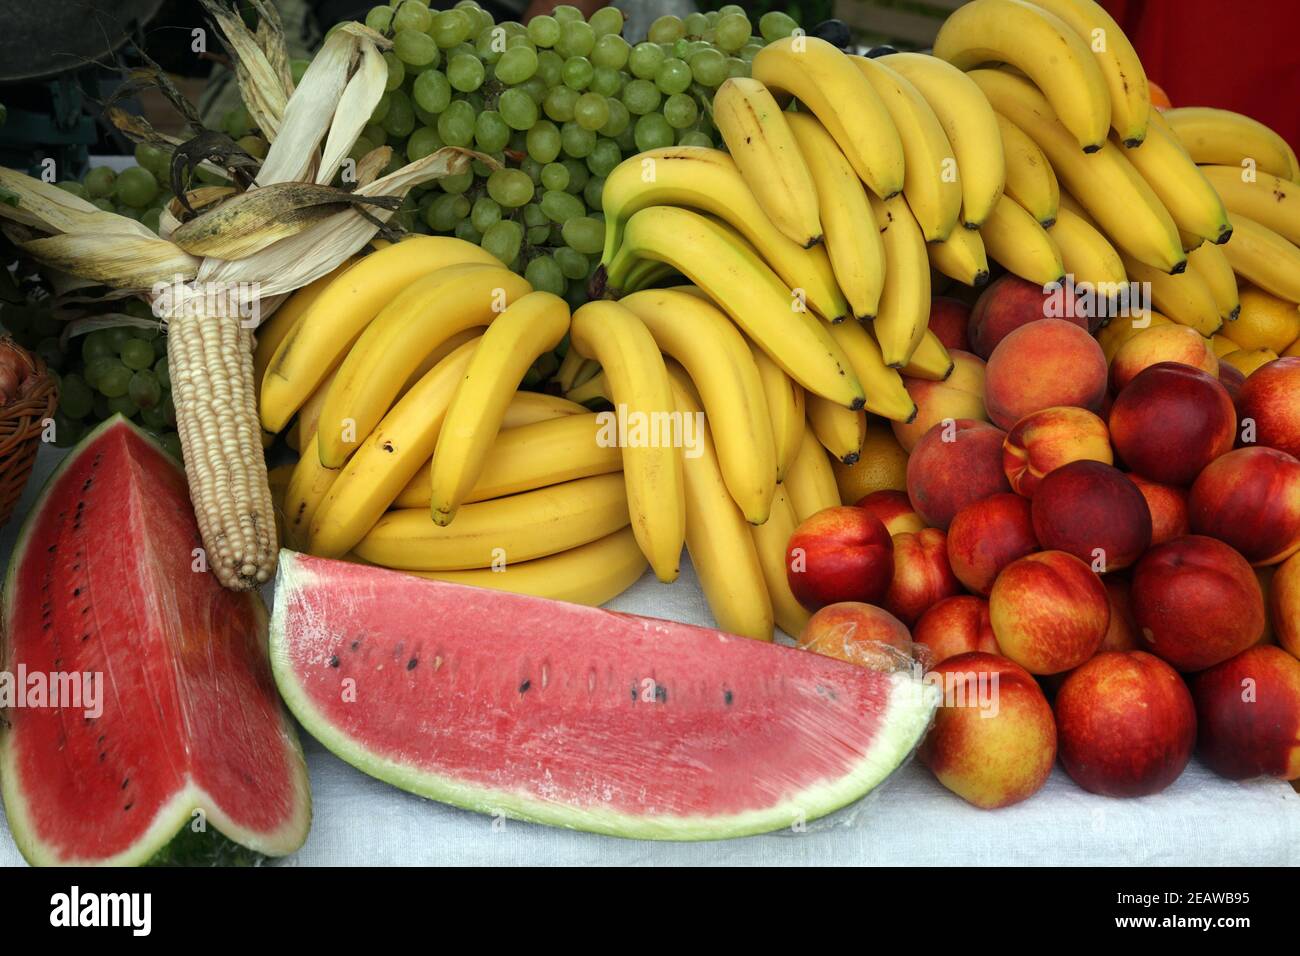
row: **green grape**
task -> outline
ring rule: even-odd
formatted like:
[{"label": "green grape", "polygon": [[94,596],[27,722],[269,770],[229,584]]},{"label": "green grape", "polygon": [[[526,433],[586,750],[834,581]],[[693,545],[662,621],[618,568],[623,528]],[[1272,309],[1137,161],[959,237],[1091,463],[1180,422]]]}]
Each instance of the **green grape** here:
[{"label": "green grape", "polygon": [[655,75],[655,83],[659,90],[666,94],[676,94],[685,92],[690,86],[693,78],[692,71],[685,61],[674,57],[665,60],[660,66]]},{"label": "green grape", "polygon": [[748,42],[752,32],[750,21],[744,13],[727,13],[720,17],[714,29],[716,45],[723,51],[730,52],[739,50]]},{"label": "green grape", "polygon": [[104,211],[115,213],[118,211],[110,199],[104,198],[99,198],[91,199],[92,204]]},{"label": "green grape", "polygon": [[692,12],[685,17],[683,21],[683,28],[687,36],[694,37],[701,36],[709,27],[709,20],[703,13],[697,12]]},{"label": "green grape", "polygon": [[129,368],[133,370],[140,370],[152,366],[154,361],[154,351],[152,343],[134,338],[123,346],[120,353],[121,361]]},{"label": "green grape", "polygon": [[464,219],[457,223],[453,232],[456,238],[472,243],[476,245],[480,244],[482,239],[482,234],[476,230],[468,219]]},{"label": "green grape", "polygon": [[83,378],[75,373],[70,373],[61,377],[59,389],[59,410],[72,419],[78,420],[83,418],[91,412],[93,403],[93,393]]},{"label": "green grape", "polygon": [[524,234],[526,243],[530,246],[541,246],[546,244],[550,237],[550,226],[527,227]]},{"label": "green grape", "polygon": [[532,199],[534,192],[534,185],[528,175],[517,169],[502,168],[493,172],[488,178],[486,184],[488,195],[503,207],[516,208],[523,206]]},{"label": "green grape", "polygon": [[548,190],[541,195],[540,208],[549,221],[560,223],[584,214],[586,210],[582,200],[576,196],[564,191],[554,190]]},{"label": "green grape", "polygon": [[473,138],[475,123],[475,115],[472,105],[462,100],[457,100],[448,105],[438,118],[437,131],[444,144],[454,146],[468,146]]},{"label": "green grape", "polygon": [[152,173],[157,179],[165,179],[170,171],[171,157],[171,151],[145,143],[138,143],[134,149],[134,158],[139,165]]},{"label": "green grape", "polygon": [[520,35],[507,34],[507,38],[505,46],[506,50],[502,52],[508,51],[517,47],[525,47],[532,49],[536,52],[536,47],[528,38],[526,34]]},{"label": "green grape", "polygon": [[539,226],[548,226],[552,223],[541,207],[540,202],[531,202],[523,208],[522,220],[525,226],[529,228]]},{"label": "green grape", "polygon": [[67,180],[56,183],[56,187],[61,189],[84,200],[89,200],[89,195],[82,183],[74,180]]},{"label": "green grape", "polygon": [[562,81],[568,88],[579,91],[585,90],[591,82],[594,71],[592,64],[586,57],[571,57],[565,61],[561,74]]},{"label": "green grape", "polygon": [[564,59],[552,50],[544,50],[538,54],[538,68],[535,74],[535,78],[540,78],[546,89],[560,85],[561,81],[561,75]]},{"label": "green grape", "polygon": [[798,27],[797,22],[787,14],[781,11],[774,10],[763,14],[759,20],[759,31],[763,39],[769,43],[790,36]]},{"label": "green grape", "polygon": [[165,354],[154,364],[154,370],[155,376],[164,389],[170,389],[171,385],[170,380],[168,359]]},{"label": "green grape", "polygon": [[178,462],[183,460],[182,448],[179,436],[176,432],[168,432],[162,436],[160,443],[164,449]]},{"label": "green grape", "polygon": [[708,147],[710,148],[714,146],[712,138],[706,134],[697,130],[684,130],[679,133],[676,144],[680,146]]},{"label": "green grape", "polygon": [[584,129],[593,131],[602,128],[610,119],[610,110],[606,97],[598,93],[589,92],[583,94],[578,100],[574,108],[574,120]]},{"label": "green grape", "polygon": [[396,32],[393,41],[393,51],[404,64],[415,67],[423,67],[434,65],[439,56],[437,44],[427,33],[405,30]]},{"label": "green grape", "polygon": [[461,92],[470,92],[478,89],[482,84],[486,75],[485,67],[479,58],[471,54],[460,53],[450,58],[446,68],[446,75],[453,88]]},{"label": "green grape", "polygon": [[531,157],[526,156],[520,163],[519,169],[528,176],[536,187],[540,182],[541,171],[544,165]]},{"label": "green grape", "polygon": [[88,386],[98,392],[98,384],[101,376],[114,367],[121,364],[117,359],[111,356],[105,356],[96,358],[84,364],[83,375]]},{"label": "green grape", "polygon": [[737,4],[727,4],[719,7],[717,13],[719,18],[726,15],[731,14],[747,15],[745,8],[741,5]]},{"label": "green grape", "polygon": [[543,164],[552,162],[559,154],[562,147],[562,141],[559,128],[552,122],[548,120],[540,120],[526,133],[526,149],[528,156]]},{"label": "green grape", "polygon": [[632,115],[643,116],[651,113],[658,108],[661,98],[661,93],[652,81],[645,79],[634,79],[625,86],[620,99]]},{"label": "green grape", "polygon": [[592,52],[595,41],[595,35],[590,25],[581,19],[561,24],[561,35],[555,46],[556,52],[567,58],[577,56],[585,57]]},{"label": "green grape", "polygon": [[105,198],[112,195],[117,174],[109,167],[101,166],[90,169],[86,174],[83,180],[83,184],[88,195],[93,199]]},{"label": "green grape", "polygon": [[570,175],[570,180],[565,192],[575,195],[581,194],[583,188],[590,177],[589,171],[585,163],[578,159],[570,158],[565,158],[563,162]]},{"label": "green grape", "polygon": [[718,86],[726,77],[726,59],[722,53],[715,49],[709,48],[690,55],[689,64],[694,81],[705,87],[712,88]]},{"label": "green grape", "polygon": [[472,169],[462,173],[445,176],[437,181],[438,188],[447,193],[463,194],[474,184],[475,175]]},{"label": "green grape", "polygon": [[528,80],[514,88],[529,98],[536,107],[540,107],[549,89],[540,75],[535,75]]},{"label": "green grape", "polygon": [[542,105],[547,116],[558,122],[568,122],[573,119],[575,107],[580,95],[577,91],[565,86],[558,86],[553,88],[547,93]]},{"label": "green grape", "polygon": [[450,232],[458,222],[469,215],[471,207],[469,200],[462,194],[443,193],[435,198],[424,211],[424,222],[436,232]]},{"label": "green grape", "polygon": [[128,395],[131,401],[141,409],[155,407],[162,398],[162,390],[161,386],[153,374],[147,370],[139,370],[131,377],[128,387]]},{"label": "green grape", "polygon": [[392,24],[396,30],[412,30],[420,32],[427,32],[432,24],[433,16],[428,7],[417,2],[402,2],[396,8],[392,18]]},{"label": "green grape", "polygon": [[433,22],[428,33],[439,48],[448,49],[466,41],[469,36],[472,23],[470,18],[461,10],[452,9],[439,12],[434,15]]},{"label": "green grape", "polygon": [[609,137],[616,137],[628,129],[630,125],[630,112],[620,99],[610,99],[607,104],[610,112],[609,121],[598,131],[603,135]]},{"label": "green grape", "polygon": [[581,159],[589,155],[596,144],[596,133],[592,130],[586,129],[574,122],[569,122],[564,124],[561,130],[561,139],[563,151],[570,157]]},{"label": "green grape", "polygon": [[744,60],[734,56],[726,57],[725,63],[728,77],[741,77],[748,76],[750,72],[749,66]]},{"label": "green grape", "polygon": [[629,123],[628,127],[620,133],[613,137],[615,141],[625,154],[631,154],[637,152],[635,136],[635,129],[633,124]]},{"label": "green grape", "polygon": [[125,395],[129,388],[131,378],[134,373],[118,360],[114,359],[97,368],[95,375],[95,382],[97,390],[106,398],[113,398]]},{"label": "green grape", "polygon": [[538,54],[532,46],[522,45],[507,50],[497,61],[494,71],[495,78],[500,82],[511,85],[521,83],[527,80],[537,72],[539,64]]},{"label": "green grape", "polygon": [[560,24],[555,17],[548,15],[540,15],[532,18],[527,25],[527,36],[537,47],[548,48],[553,47],[560,38],[561,31]]},{"label": "green grape", "polygon": [[563,294],[565,287],[565,278],[559,266],[551,256],[543,255],[532,259],[525,269],[525,277],[532,286],[534,290],[550,292],[557,295]]},{"label": "green grape", "polygon": [[431,154],[442,147],[443,143],[435,127],[426,125],[415,129],[407,141],[406,150],[408,158],[413,161],[423,158]]},{"label": "green grape", "polygon": [[677,93],[667,98],[662,109],[662,114],[669,125],[676,129],[684,129],[693,125],[697,120],[699,113],[698,106],[692,97],[683,93]]},{"label": "green grape", "polygon": [[140,220],[141,224],[152,231],[156,233],[160,230],[161,207],[155,207],[146,211],[141,215]]},{"label": "green grape", "polygon": [[[386,134],[380,122],[372,122],[363,128],[363,135],[373,143],[380,146],[386,139]],[[386,114],[390,100],[386,93],[384,96],[384,109]]]},{"label": "green grape", "polygon": [[511,131],[495,110],[487,110],[478,114],[475,123],[474,139],[476,148],[482,152],[493,153],[502,151],[508,143]]},{"label": "green grape", "polygon": [[584,279],[587,275],[589,267],[587,257],[566,245],[555,248],[551,254],[567,280],[572,280]]},{"label": "green grape", "polygon": [[603,179],[611,173],[622,160],[622,152],[618,145],[613,139],[601,136],[587,159],[587,166],[592,175]]},{"label": "green grape", "polygon": [[579,216],[566,220],[561,228],[564,241],[568,246],[585,255],[594,255],[603,251],[605,227],[602,222],[594,218],[586,216]]},{"label": "green grape", "polygon": [[675,16],[668,15],[659,17],[651,23],[648,33],[648,40],[657,43],[671,43],[685,35],[685,27],[683,21]]},{"label": "green grape", "polygon": [[349,155],[354,161],[358,161],[369,152],[376,148],[377,144],[363,134],[355,140]]},{"label": "green grape", "polygon": [[82,361],[88,365],[96,359],[105,357],[116,358],[117,350],[106,330],[101,329],[89,333],[82,339],[81,348]]},{"label": "green grape", "polygon": [[552,12],[552,16],[561,24],[577,21],[580,21],[584,19],[582,11],[577,7],[570,5],[557,5]]},{"label": "green grape", "polygon": [[381,125],[388,136],[398,140],[405,140],[415,128],[415,117],[411,101],[403,90],[395,90],[390,95],[390,103],[388,111]]},{"label": "green grape", "polygon": [[673,145],[675,137],[674,131],[662,115],[657,113],[650,113],[639,118],[635,127],[635,141],[638,151],[644,151]]},{"label": "green grape", "polygon": [[664,51],[657,44],[642,42],[633,47],[630,53],[627,66],[632,75],[640,79],[648,79],[653,78],[659,66],[666,57]]},{"label": "green grape", "polygon": [[545,165],[542,170],[540,185],[546,190],[562,191],[568,186],[569,176],[567,168],[561,163],[552,162]]},{"label": "green grape", "polygon": [[56,411],[53,418],[54,428],[54,447],[65,448],[70,447],[78,443],[84,435],[86,429],[83,423],[66,416],[61,409]]},{"label": "green grape", "polygon": [[502,219],[502,210],[501,205],[488,196],[481,196],[474,202],[470,212],[470,220],[474,228],[481,233]]},{"label": "green grape", "polygon": [[590,57],[594,66],[620,70],[627,64],[631,49],[627,41],[616,33],[609,33],[599,37],[594,44]]},{"label": "green grape", "polygon": [[122,349],[134,339],[132,331],[129,327],[121,326],[116,326],[106,330],[108,340],[113,349],[115,354],[120,354]]},{"label": "green grape", "polygon": [[583,193],[583,198],[589,209],[600,209],[605,178],[603,176],[593,175],[584,188]]},{"label": "green grape", "polygon": [[145,426],[155,431],[160,431],[165,428],[167,424],[165,415],[162,409],[156,405],[146,407],[142,407],[140,417]]},{"label": "green grape", "polygon": [[109,415],[119,414],[129,419],[134,419],[140,410],[135,401],[127,393],[123,395],[109,398],[106,403],[106,409]]},{"label": "green grape", "polygon": [[763,48],[762,43],[751,43],[745,45],[739,52],[739,58],[747,64],[751,64],[756,56]]},{"label": "green grape", "polygon": [[528,130],[538,121],[538,106],[530,95],[517,88],[512,88],[501,93],[497,106],[503,120],[514,130]]},{"label": "green grape", "polygon": [[389,31],[394,15],[394,11],[390,6],[382,5],[372,8],[367,14],[364,21],[366,26],[377,32],[385,34]]},{"label": "green grape", "polygon": [[621,10],[611,6],[607,6],[594,11],[588,19],[588,23],[598,38],[609,35],[619,35],[624,27],[624,16]]},{"label": "green grape", "polygon": [[625,75],[620,71],[612,68],[596,67],[589,85],[589,91],[605,97],[612,97],[620,94],[624,84]]},{"label": "green grape", "polygon": [[511,263],[519,253],[523,240],[524,229],[520,224],[511,220],[502,220],[492,226],[482,234],[481,247],[504,263]]}]

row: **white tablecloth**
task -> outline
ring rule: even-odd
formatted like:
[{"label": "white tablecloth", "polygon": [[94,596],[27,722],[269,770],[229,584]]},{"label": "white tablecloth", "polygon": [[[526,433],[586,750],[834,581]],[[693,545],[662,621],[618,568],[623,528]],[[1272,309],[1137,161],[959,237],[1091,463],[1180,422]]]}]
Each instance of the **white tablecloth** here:
[{"label": "white tablecloth", "polygon": [[[811,824],[805,833],[787,832],[709,844],[668,844],[621,840],[478,816],[403,793],[346,765],[304,734],[303,741],[311,776],[315,820],[304,848],[284,863],[292,865],[666,865],[811,864],[930,865],[1300,865],[1300,796],[1288,785],[1268,778],[1238,784],[1218,778],[1194,760],[1177,783],[1159,795],[1135,800],[1114,800],[1087,794],[1057,768],[1043,791],[1019,805],[993,812],[977,810],[942,788],[920,764],[909,763],[850,814]],[[690,568],[675,585],[661,585],[649,575],[610,605],[616,609],[709,624],[708,611]],[[44,448],[17,517],[0,532],[0,550],[6,562],[25,510],[59,453]],[[6,830],[0,832],[0,865],[19,865],[23,862]]]}]

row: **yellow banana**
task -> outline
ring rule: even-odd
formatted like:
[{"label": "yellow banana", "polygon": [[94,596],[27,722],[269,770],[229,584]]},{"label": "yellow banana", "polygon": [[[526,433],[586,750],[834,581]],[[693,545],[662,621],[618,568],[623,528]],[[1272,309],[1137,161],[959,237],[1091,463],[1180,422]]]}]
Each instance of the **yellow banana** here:
[{"label": "yellow banana", "polygon": [[[945,241],[928,243],[926,248],[931,267],[946,276],[971,287],[980,287],[988,281],[989,269],[985,246],[977,230],[964,228],[955,231]],[[987,221],[987,213],[981,221]]]},{"label": "yellow banana", "polygon": [[[858,377],[863,383],[867,396],[866,411],[892,420],[911,421],[917,412],[915,403],[905,388],[899,371],[886,365],[877,342],[863,324],[847,321],[830,327],[829,331],[843,350]],[[923,334],[921,343],[914,354],[922,351],[927,336]]]},{"label": "yellow banana", "polygon": [[1059,178],[1117,248],[1149,266],[1168,273],[1182,272],[1186,259],[1177,228],[1155,193],[1120,150],[1108,149],[1089,155],[1079,153],[1073,138],[1054,113],[1047,100],[1028,81],[1000,70],[974,70],[969,74],[989,98],[991,105],[1027,134],[1042,149]]},{"label": "yellow banana", "polygon": [[891,68],[911,83],[925,99],[940,122],[954,153],[960,178],[961,200],[961,219],[967,229],[975,230],[982,224],[1003,191],[1006,171],[1002,143],[995,116],[984,95],[964,73],[946,61],[930,55],[915,53],[895,53],[878,58],[875,62]]},{"label": "yellow banana", "polygon": [[1234,166],[1206,165],[1199,167],[1231,212],[1245,216],[1279,234],[1294,244],[1300,245],[1300,185],[1270,173]]},{"label": "yellow banana", "polygon": [[974,0],[957,8],[942,25],[934,42],[934,55],[965,71],[992,61],[1008,63],[1027,75],[1045,96],[1075,141],[1075,149],[1090,153],[1103,149],[1111,122],[1111,96],[1101,69],[1088,46],[1060,16],[1020,0]]},{"label": "yellow banana", "polygon": [[593,606],[604,604],[627,589],[641,577],[648,565],[629,527],[591,542],[548,556],[495,568],[440,571],[414,571],[410,573],[426,578]]},{"label": "yellow banana", "polygon": [[562,552],[613,534],[629,524],[628,505],[622,475],[615,473],[570,481],[519,494],[465,505],[454,523],[446,527],[433,524],[427,509],[406,509],[387,512],[353,550],[363,561],[396,569],[440,571],[500,567]]},{"label": "yellow banana", "polygon": [[712,119],[750,190],[767,216],[785,236],[806,249],[821,241],[822,227],[818,214],[817,196],[811,173],[790,131],[784,113],[763,83],[755,79],[739,76],[724,80],[713,97]]},{"label": "yellow banana", "polygon": [[1057,246],[1066,273],[1076,285],[1090,284],[1100,296],[1111,297],[1128,281],[1122,259],[1111,243],[1087,220],[1062,204],[1058,211],[1055,223],[1049,227],[1048,233]]},{"label": "yellow banana", "polygon": [[1042,149],[1022,130],[999,112],[996,117],[1006,159],[1006,183],[1005,194],[1029,211],[1040,224],[1047,228],[1055,221],[1060,201],[1060,190],[1056,174]]},{"label": "yellow banana", "polygon": [[[725,483],[707,424],[699,436],[698,454],[687,456],[684,463],[686,514],[686,546],[716,624],[722,630],[759,640],[773,640],[773,613],[757,552],[747,521],[732,498]],[[667,365],[678,412],[704,421],[701,403],[685,370],[673,361]]]},{"label": "yellow banana", "polygon": [[731,321],[710,302],[681,289],[649,290],[624,297],[619,303],[642,319],[662,352],[682,363],[701,395],[704,407],[713,424],[712,439],[728,489],[748,522],[757,524],[766,521],[776,482],[776,450],[762,380],[747,342]]},{"label": "yellow banana", "polygon": [[1300,248],[1272,230],[1243,215],[1232,213],[1233,235],[1230,241],[1222,247],[1235,273],[1268,292],[1293,303],[1300,303]]},{"label": "yellow banana", "polygon": [[1240,169],[1247,166],[1257,171],[1271,174],[1292,182],[1300,181],[1300,169],[1295,152],[1284,139],[1264,124],[1236,112],[1208,107],[1183,107],[1164,111],[1162,116],[1195,163],[1230,166]]},{"label": "yellow banana", "polygon": [[883,201],[871,196],[873,215],[881,230],[886,259],[885,284],[873,326],[886,364],[898,368],[907,364],[927,328],[930,300],[930,281],[929,260],[924,237],[903,196]]},{"label": "yellow banana", "polygon": [[1064,271],[1060,250],[1047,232],[1034,216],[1008,196],[1004,195],[980,230],[982,239],[990,256],[1012,273],[1038,285],[1046,285],[1063,279]]},{"label": "yellow banana", "polygon": [[1165,207],[1179,229],[1195,237],[1217,243],[1227,242],[1231,228],[1227,211],[1217,192],[1193,161],[1157,112],[1152,116],[1145,142],[1136,148],[1116,144],[1147,182]]},{"label": "yellow banana", "polygon": [[515,428],[541,421],[547,421],[566,415],[582,415],[588,411],[584,407],[559,396],[555,396],[543,393],[519,391],[512,399],[502,424],[503,429]]},{"label": "yellow banana", "polygon": [[323,468],[320,464],[314,433],[305,443],[297,463],[294,468],[284,495],[284,517],[283,521],[286,545],[296,550],[305,550],[308,545],[310,528],[316,512],[339,474],[338,470]]},{"label": "yellow banana", "polygon": [[904,195],[926,241],[941,241],[947,238],[958,223],[962,197],[959,171],[955,152],[935,111],[911,82],[877,60],[853,56],[853,61],[885,104],[900,136],[905,159]]},{"label": "yellow banana", "polygon": [[573,387],[578,374],[589,361],[583,358],[572,349],[568,349],[563,357],[553,379],[558,385],[561,392],[567,391]]},{"label": "yellow banana", "polygon": [[472,262],[500,266],[499,260],[475,244],[451,237],[415,236],[378,250],[356,263],[326,289],[275,350],[263,378],[259,405],[264,429],[278,433],[326,377],[342,361],[356,339],[385,306],[411,283],[445,266]]},{"label": "yellow banana", "polygon": [[[884,248],[863,185],[831,136],[811,114],[790,113],[789,126],[813,176],[818,198],[826,251],[837,283],[858,318],[875,316],[884,282]],[[838,316],[824,316],[833,320]]]},{"label": "yellow banana", "polygon": [[806,433],[797,455],[783,483],[789,496],[798,522],[802,522],[812,515],[826,508],[840,505],[840,496],[829,458],[810,428]]},{"label": "yellow banana", "polygon": [[847,409],[814,395],[807,398],[807,419],[813,433],[822,446],[836,458],[845,464],[852,464],[858,461],[866,435],[866,415],[864,411]]},{"label": "yellow banana", "polygon": [[1196,274],[1205,284],[1215,302],[1220,317],[1226,323],[1236,319],[1240,311],[1239,292],[1235,274],[1223,248],[1212,243],[1204,243],[1188,254],[1188,272]]},{"label": "yellow banana", "polygon": [[624,259],[640,257],[669,262],[709,296],[721,308],[790,375],[810,390],[854,409],[862,406],[862,390],[836,345],[823,328],[820,320],[805,308],[804,300],[792,293],[739,235],[730,233],[705,216],[684,209],[660,206],[643,209],[628,219],[623,243],[610,266],[610,274],[618,274]]},{"label": "yellow banana", "polygon": [[947,379],[954,369],[955,363],[947,349],[935,333],[927,329],[926,333],[908,365],[901,371],[904,376],[932,381],[942,381]]},{"label": "yellow banana", "polygon": [[612,404],[613,400],[608,383],[602,371],[598,371],[591,378],[582,383],[577,385],[566,393],[565,398],[576,403],[581,403],[585,410],[587,403],[598,402],[606,402]]},{"label": "yellow banana", "polygon": [[751,65],[751,75],[780,97],[796,97],[802,105],[815,115],[836,141],[862,180],[878,197],[889,198],[902,191],[904,179],[904,158],[901,140],[886,107],[864,76],[838,48],[820,38],[801,35],[776,40],[759,51]]},{"label": "yellow banana", "polygon": [[[752,355],[762,383],[769,419],[772,425],[773,441],[778,481],[782,480],[797,454],[805,433],[806,395],[801,386],[793,380],[757,345],[750,343]],[[838,324],[835,328],[851,324],[846,322]]]},{"label": "yellow banana", "polygon": [[256,331],[256,344],[254,354],[254,381],[261,385],[266,369],[279,346],[328,286],[356,262],[357,257],[350,257],[332,271],[290,294],[268,320],[259,325]]},{"label": "yellow banana", "polygon": [[580,308],[573,316],[570,333],[571,347],[576,347],[581,354],[600,362],[620,420],[626,421],[626,436],[619,434],[628,507],[634,532],[658,579],[669,583],[677,577],[685,532],[685,513],[681,449],[671,440],[665,445],[661,424],[676,408],[662,354],[643,321],[636,314],[610,301],[592,301]]},{"label": "yellow banana", "polygon": [[1190,269],[1180,275],[1168,275],[1121,253],[1127,274],[1132,281],[1149,284],[1152,302],[1158,311],[1175,322],[1193,328],[1204,336],[1211,336],[1221,328],[1222,322],[1217,305],[1209,289],[1197,273]]},{"label": "yellow banana", "polygon": [[786,487],[781,483],[777,489],[770,518],[764,525],[752,527],[751,532],[762,569],[776,624],[789,636],[797,638],[811,615],[794,597],[789,587],[786,558],[788,542],[798,524]]}]

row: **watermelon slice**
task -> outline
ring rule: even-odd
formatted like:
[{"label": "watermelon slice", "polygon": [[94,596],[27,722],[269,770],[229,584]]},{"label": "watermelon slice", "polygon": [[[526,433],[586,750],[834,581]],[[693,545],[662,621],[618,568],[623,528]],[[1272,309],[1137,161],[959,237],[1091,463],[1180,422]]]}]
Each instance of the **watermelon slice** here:
[{"label": "watermelon slice", "polygon": [[860,798],[892,773],[918,745],[936,707],[936,691],[910,672],[882,673],[813,654],[689,625],[449,583],[285,551],[281,555],[271,628],[271,664],[283,698],[305,728],[343,760],[402,789],[478,812],[626,837],[673,840],[716,839],[765,832],[819,817]]},{"label": "watermelon slice", "polygon": [[266,611],[258,595],[226,591],[195,559],[201,544],[184,477],[172,458],[119,416],[96,429],[67,456],[46,486],[23,526],[5,581],[4,668],[8,674],[88,674],[101,682],[98,696],[83,681],[79,700],[68,684],[60,699],[11,701],[0,743],[0,778],[10,830],[22,854],[33,864],[137,864],[157,859],[196,862],[195,845],[204,844],[218,860],[235,858],[219,834],[261,855],[284,855],[303,844],[310,821],[308,778],[294,729],[278,701],[265,650]]}]

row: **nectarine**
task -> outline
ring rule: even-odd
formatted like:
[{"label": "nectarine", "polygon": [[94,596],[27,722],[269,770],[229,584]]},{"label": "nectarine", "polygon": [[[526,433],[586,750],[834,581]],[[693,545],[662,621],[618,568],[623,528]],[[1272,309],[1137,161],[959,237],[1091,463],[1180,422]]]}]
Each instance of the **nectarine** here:
[{"label": "nectarine", "polygon": [[1042,551],[1022,557],[1005,568],[994,583],[990,597],[990,614],[994,633],[1005,655],[1034,674],[1047,675],[1073,669],[1095,655],[1108,629],[1110,608],[1107,593],[1099,577],[1076,557],[1061,551]]},{"label": "nectarine", "polygon": [[827,508],[805,519],[791,536],[787,549],[787,575],[791,591],[800,604],[812,611],[837,602],[854,601],[878,604],[884,597],[893,574],[893,547],[891,538],[883,523],[862,509],[850,506]]}]

